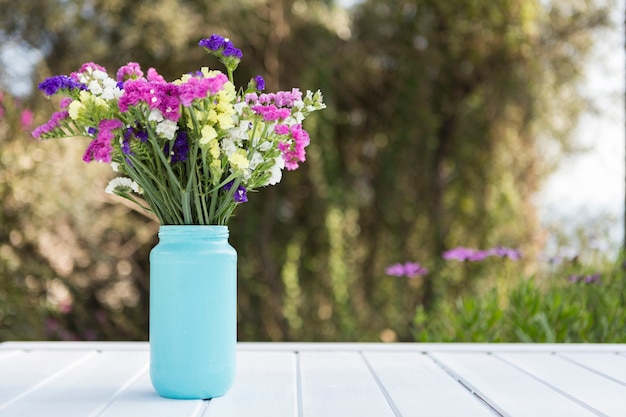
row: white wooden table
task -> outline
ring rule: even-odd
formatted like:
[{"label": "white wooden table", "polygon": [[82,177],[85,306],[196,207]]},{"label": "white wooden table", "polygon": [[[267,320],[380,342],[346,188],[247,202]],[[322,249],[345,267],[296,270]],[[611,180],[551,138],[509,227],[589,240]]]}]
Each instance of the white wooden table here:
[{"label": "white wooden table", "polygon": [[292,416],[331,417],[443,416],[448,417],[495,416],[547,417],[602,416],[626,416],[626,345],[434,344],[328,344],[240,343],[238,347],[238,375],[233,389],[224,397],[202,401],[169,400],[159,397],[151,387],[148,374],[149,352],[147,343],[106,342],[102,343],[72,342],[9,342],[0,344],[0,417],[62,416],[205,417],[288,417]]}]

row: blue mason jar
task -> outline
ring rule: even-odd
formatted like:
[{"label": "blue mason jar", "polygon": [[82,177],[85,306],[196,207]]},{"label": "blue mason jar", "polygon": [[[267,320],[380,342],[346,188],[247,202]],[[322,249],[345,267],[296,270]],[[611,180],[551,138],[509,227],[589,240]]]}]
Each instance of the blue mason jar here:
[{"label": "blue mason jar", "polygon": [[161,226],[159,230],[159,242],[150,252],[150,376],[154,388],[163,397],[182,399],[206,399],[224,395],[232,385],[235,373],[236,339],[236,285],[237,253],[228,243],[228,226],[177,225],[173,226]]}]

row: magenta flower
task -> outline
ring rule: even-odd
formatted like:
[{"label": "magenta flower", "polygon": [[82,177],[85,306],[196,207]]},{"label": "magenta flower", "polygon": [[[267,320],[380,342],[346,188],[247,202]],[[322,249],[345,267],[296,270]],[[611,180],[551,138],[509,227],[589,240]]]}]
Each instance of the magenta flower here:
[{"label": "magenta flower", "polygon": [[83,156],[83,161],[88,162],[94,161],[110,163],[111,161],[111,154],[113,150],[111,142],[115,136],[112,130],[123,127],[122,121],[115,119],[102,119],[99,124],[99,130],[96,139],[91,141]]},{"label": "magenta flower", "polygon": [[69,114],[67,110],[53,113],[49,121],[42,125],[36,128],[31,134],[35,139],[39,139],[43,135],[50,132],[59,127],[61,121],[69,117]]},{"label": "magenta flower", "polygon": [[392,276],[402,277],[413,278],[424,275],[428,273],[428,269],[424,268],[420,263],[407,261],[404,264],[400,263],[392,264],[386,268],[386,274]]},{"label": "magenta flower", "polygon": [[116,76],[116,80],[119,82],[124,82],[130,79],[134,80],[137,79],[143,78],[143,72],[142,72],[139,64],[135,62],[129,62],[128,64],[123,66],[118,69]]}]

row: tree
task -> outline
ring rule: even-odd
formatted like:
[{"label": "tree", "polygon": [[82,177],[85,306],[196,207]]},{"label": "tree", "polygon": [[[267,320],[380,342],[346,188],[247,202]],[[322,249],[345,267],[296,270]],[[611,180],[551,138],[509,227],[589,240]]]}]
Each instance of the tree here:
[{"label": "tree", "polygon": [[[427,309],[455,294],[476,291],[480,273],[464,275],[444,269],[439,260],[442,251],[455,246],[518,246],[531,253],[541,240],[531,199],[550,167],[544,149],[549,143],[567,151],[572,122],[584,104],[574,91],[593,32],[606,27],[610,3],[507,0],[467,0],[452,3],[430,0],[367,0],[355,8],[352,17],[328,1],[276,0],[239,1],[159,0],[153,3],[78,0],[11,4],[13,13],[0,16],[0,37],[17,39],[46,54],[37,78],[73,71],[84,62],[94,61],[112,70],[131,60],[157,68],[168,80],[203,65],[216,66],[195,43],[214,31],[230,37],[245,55],[235,80],[241,85],[254,74],[265,75],[270,89],[322,89],[329,107],[306,126],[312,138],[305,165],[278,185],[261,191],[238,209],[230,225],[232,244],[239,253],[239,330],[241,340],[377,340],[382,332],[389,339],[411,340],[410,323],[417,305]],[[156,222],[101,194],[110,173],[103,167],[85,167],[74,164],[85,145],[77,142],[31,143],[26,153],[23,135],[3,134],[4,174],[25,154],[34,167],[14,174],[1,202],[5,215],[0,243],[15,249],[15,231],[25,230],[18,256],[46,269],[36,275],[40,301],[49,295],[51,282],[60,283],[72,294],[74,311],[60,315],[58,304],[45,308],[80,338],[89,327],[97,338],[145,338],[147,334],[147,254],[155,242]],[[426,277],[405,282],[384,275],[388,263],[416,259],[432,269]],[[54,268],[53,256],[40,241],[45,235],[60,238],[53,246],[70,250],[68,268]],[[24,183],[34,190],[16,211],[7,207]],[[5,274],[15,286],[28,272],[23,267]],[[63,159],[44,158],[50,164],[40,164],[34,155],[63,155]],[[48,105],[34,96],[30,101],[37,110]]]}]

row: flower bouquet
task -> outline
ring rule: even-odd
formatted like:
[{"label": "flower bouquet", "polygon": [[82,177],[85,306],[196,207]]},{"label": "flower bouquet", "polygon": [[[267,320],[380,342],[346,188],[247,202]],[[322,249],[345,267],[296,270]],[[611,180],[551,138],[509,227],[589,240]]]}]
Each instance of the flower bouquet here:
[{"label": "flower bouquet", "polygon": [[294,170],[304,161],[309,138],[301,123],[311,112],[325,108],[321,93],[295,90],[264,94],[264,79],[257,75],[244,89],[236,90],[232,76],[243,55],[229,40],[217,35],[200,41],[199,45],[224,64],[227,73],[206,68],[187,74],[172,82],[167,82],[152,67],[144,74],[139,65],[132,62],[120,68],[113,79],[99,64],[87,63],[76,73],[48,78],[38,86],[47,96],[62,95],[59,112],[54,113],[48,122],[33,131],[34,138],[86,137],[90,139],[83,160],[109,163],[120,176],[112,180],[105,190],[130,200],[156,215],[160,222],[159,241],[150,254],[150,374],[153,385],[160,395],[172,398],[209,398],[224,395],[232,384],[235,373],[236,327],[236,252],[228,243],[228,220],[237,205],[246,201],[248,191],[280,182],[283,169]]},{"label": "flower bouquet", "polygon": [[198,71],[186,74],[172,82],[167,82],[152,67],[144,74],[138,63],[131,62],[119,68],[114,79],[102,67],[94,63],[86,63],[75,73],[50,77],[38,85],[47,96],[61,95],[60,111],[53,114],[48,122],[36,128],[31,134],[36,138],[86,137],[90,139],[82,160],[109,163],[120,176],[111,181],[106,191],[128,199],[155,214],[162,225],[226,225],[237,204],[247,202],[247,192],[280,182],[283,169],[294,170],[305,160],[305,149],[309,143],[309,136],[302,126],[302,122],[311,112],[325,108],[321,93],[295,89],[273,93],[263,93],[266,84],[261,76],[254,77],[245,88],[237,91],[233,81],[233,74],[242,57],[242,52],[227,39],[215,34],[198,44],[225,65],[226,73],[204,67]]}]

